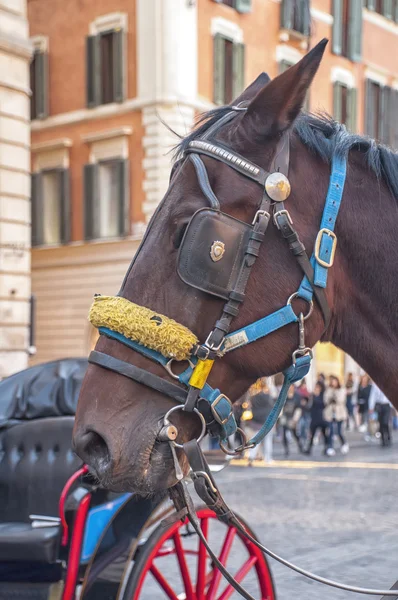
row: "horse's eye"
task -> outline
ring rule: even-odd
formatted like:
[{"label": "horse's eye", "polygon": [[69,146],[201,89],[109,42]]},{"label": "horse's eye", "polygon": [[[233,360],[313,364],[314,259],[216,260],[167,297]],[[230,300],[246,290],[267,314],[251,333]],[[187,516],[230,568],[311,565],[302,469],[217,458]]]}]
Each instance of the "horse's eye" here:
[{"label": "horse's eye", "polygon": [[189,223],[185,223],[179,227],[178,228],[174,235],[173,242],[174,247],[177,249],[180,247],[184,234]]}]

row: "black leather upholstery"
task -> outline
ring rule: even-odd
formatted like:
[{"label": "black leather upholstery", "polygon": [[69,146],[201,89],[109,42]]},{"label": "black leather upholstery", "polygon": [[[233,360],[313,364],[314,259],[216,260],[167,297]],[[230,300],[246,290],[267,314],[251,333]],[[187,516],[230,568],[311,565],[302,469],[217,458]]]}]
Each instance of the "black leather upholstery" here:
[{"label": "black leather upholstery", "polygon": [[[245,253],[252,227],[247,224],[216,210],[208,209],[200,209],[193,216],[187,228],[179,251],[178,266],[178,274],[184,282],[196,288],[227,300],[230,293],[234,288]],[[225,244],[225,253],[217,263],[213,261],[210,254],[211,247],[216,240]]]},{"label": "black leather upholstery", "polygon": [[55,560],[58,551],[60,531],[58,527],[31,529],[29,514],[35,514],[49,516],[58,516],[58,505],[60,494],[68,478],[82,463],[71,450],[71,439],[74,417],[59,417],[22,422],[0,432],[0,560],[25,560],[51,562]]}]

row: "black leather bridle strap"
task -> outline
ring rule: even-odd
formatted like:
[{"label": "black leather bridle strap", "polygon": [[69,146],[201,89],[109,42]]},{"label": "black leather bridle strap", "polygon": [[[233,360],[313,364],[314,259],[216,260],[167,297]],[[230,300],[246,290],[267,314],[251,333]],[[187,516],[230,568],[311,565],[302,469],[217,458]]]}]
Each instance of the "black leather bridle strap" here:
[{"label": "black leather bridle strap", "polygon": [[209,203],[211,207],[217,210],[220,210],[220,205],[218,200],[212,189],[210,184],[205,166],[202,160],[198,155],[194,154],[190,154],[189,157],[190,161],[192,162],[195,169],[198,181],[202,191]]},{"label": "black leather bridle strap", "polygon": [[162,394],[166,395],[180,403],[184,404],[187,397],[187,391],[172,383],[152,373],[109,355],[94,350],[89,354],[88,362],[104,368],[122,375],[136,382],[146,386]]}]

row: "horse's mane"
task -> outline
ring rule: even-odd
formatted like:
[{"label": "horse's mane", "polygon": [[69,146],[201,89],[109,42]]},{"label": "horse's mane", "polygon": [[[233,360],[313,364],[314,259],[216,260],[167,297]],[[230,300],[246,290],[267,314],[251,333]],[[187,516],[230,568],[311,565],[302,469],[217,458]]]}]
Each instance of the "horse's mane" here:
[{"label": "horse's mane", "polygon": [[[324,161],[330,163],[334,155],[347,156],[350,150],[362,151],[366,156],[366,160],[369,168],[379,177],[384,178],[393,195],[398,199],[398,152],[384,145],[378,143],[369,137],[349,132],[344,125],[340,124],[327,114],[320,114],[302,113],[295,122],[294,129],[303,144]],[[216,122],[231,110],[230,106],[222,106],[202,114],[199,118],[196,126],[186,137],[182,138],[175,149],[177,158],[182,156],[192,140],[199,138]]]}]

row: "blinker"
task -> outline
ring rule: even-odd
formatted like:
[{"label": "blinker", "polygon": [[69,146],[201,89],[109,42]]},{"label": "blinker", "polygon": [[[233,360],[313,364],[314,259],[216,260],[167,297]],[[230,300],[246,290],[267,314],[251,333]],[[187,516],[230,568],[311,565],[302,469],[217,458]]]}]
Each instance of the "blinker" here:
[{"label": "blinker", "polygon": [[289,197],[291,190],[290,182],[287,177],[283,174],[279,172],[275,172],[270,174],[267,178],[265,182],[265,188],[266,192],[271,199],[277,202],[281,202],[285,200]]}]

